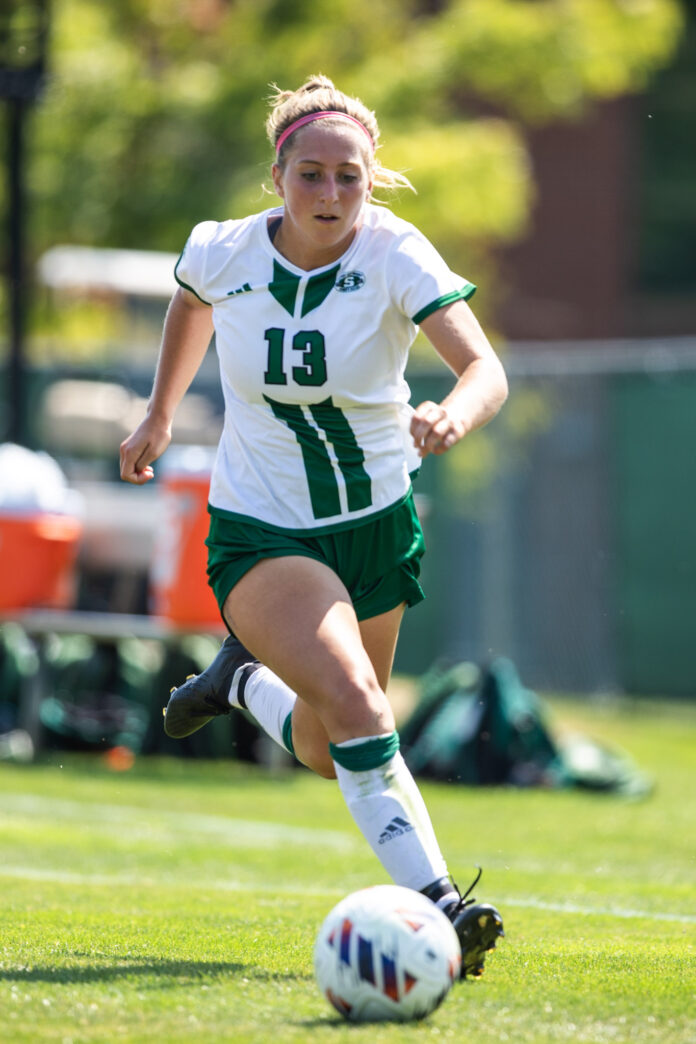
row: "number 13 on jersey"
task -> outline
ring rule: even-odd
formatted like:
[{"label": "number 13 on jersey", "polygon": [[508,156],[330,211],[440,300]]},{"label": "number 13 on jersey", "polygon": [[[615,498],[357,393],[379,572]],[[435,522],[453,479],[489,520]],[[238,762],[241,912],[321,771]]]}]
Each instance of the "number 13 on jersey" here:
[{"label": "number 13 on jersey", "polygon": [[[295,383],[302,386],[322,386],[327,379],[325,341],[323,334],[318,330],[299,331],[292,337],[291,346],[294,351],[302,353],[301,365],[291,365],[291,375]],[[268,347],[267,367],[264,376],[265,385],[287,385],[287,375],[284,367],[285,329],[274,327],[266,330],[264,334]]]}]

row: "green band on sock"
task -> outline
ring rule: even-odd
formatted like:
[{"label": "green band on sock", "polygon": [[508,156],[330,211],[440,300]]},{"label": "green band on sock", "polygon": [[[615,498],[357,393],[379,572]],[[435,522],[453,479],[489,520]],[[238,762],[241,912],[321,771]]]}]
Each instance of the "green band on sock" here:
[{"label": "green band on sock", "polygon": [[329,744],[329,751],[333,760],[342,767],[350,771],[365,771],[379,767],[392,759],[399,750],[400,745],[398,731],[391,734],[367,739],[359,744],[348,746]]},{"label": "green band on sock", "polygon": [[292,740],[292,712],[290,712],[285,719],[282,730],[282,736],[284,744],[289,753],[295,756],[295,753]]}]

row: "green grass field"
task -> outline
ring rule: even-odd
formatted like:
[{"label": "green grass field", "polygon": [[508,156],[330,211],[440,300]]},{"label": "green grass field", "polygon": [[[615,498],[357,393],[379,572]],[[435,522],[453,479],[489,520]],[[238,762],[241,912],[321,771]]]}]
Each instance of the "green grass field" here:
[{"label": "green grass field", "polygon": [[656,782],[654,794],[639,802],[585,793],[471,789],[429,785],[423,788],[453,875],[465,886],[477,862],[486,869],[476,894],[500,906],[508,936],[489,958],[483,979],[457,985],[439,1010],[422,1024],[350,1026],[342,1022],[316,990],[312,967],[313,940],[324,915],[345,893],[386,878],[354,827],[334,785],[297,770],[275,774],[234,763],[142,759],[128,772],[114,773],[100,757],[52,754],[34,766],[0,764],[0,1039],[4,1042],[188,1041],[397,1042],[444,1040],[487,1042],[583,1042],[692,1044],[696,1039],[696,705],[551,703],[557,727],[572,726],[625,749]]}]

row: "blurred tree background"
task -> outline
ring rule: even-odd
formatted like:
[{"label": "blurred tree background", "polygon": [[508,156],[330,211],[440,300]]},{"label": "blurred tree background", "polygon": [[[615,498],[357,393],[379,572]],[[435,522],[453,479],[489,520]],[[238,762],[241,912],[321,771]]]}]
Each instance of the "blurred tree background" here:
[{"label": "blurred tree background", "polygon": [[[235,218],[276,204],[266,191],[272,154],[263,130],[271,84],[291,89],[319,71],[377,111],[382,131],[382,163],[405,172],[419,191],[399,193],[393,209],[422,228],[458,272],[482,286],[474,305],[490,334],[509,333],[499,302],[506,294],[506,254],[523,250],[518,268],[537,277],[521,289],[526,309],[536,315],[600,315],[599,288],[617,297],[637,269],[625,313],[654,286],[665,292],[692,290],[696,214],[693,201],[693,57],[696,39],[694,7],[678,0],[108,0],[53,0],[47,88],[27,119],[28,268],[56,244],[180,253],[192,226],[199,220]],[[460,655],[501,648],[546,684],[580,686],[636,676],[630,656],[613,648],[606,606],[621,605],[622,627],[638,649],[694,617],[690,600],[661,602],[653,582],[635,583],[641,599],[665,617],[660,630],[647,612],[631,631],[622,614],[639,596],[606,595],[633,577],[647,545],[660,551],[654,567],[666,583],[685,586],[694,541],[688,526],[671,540],[675,576],[663,568],[663,522],[635,536],[632,523],[651,516],[634,490],[661,504],[645,474],[644,434],[657,458],[650,477],[659,479],[672,449],[657,452],[653,426],[645,429],[648,398],[632,397],[615,428],[598,407],[611,396],[598,384],[572,386],[521,380],[500,421],[423,474],[421,492],[440,508],[427,520],[440,551],[429,555],[430,580],[451,593],[401,645],[426,661],[449,644]],[[71,475],[116,477],[116,445],[141,415],[149,389],[165,302],[129,298],[127,311],[115,296],[47,291],[36,286],[32,298],[27,376],[31,439],[70,460]],[[218,437],[208,398],[193,393],[188,423],[178,414],[177,438],[183,443]],[[50,414],[44,390],[72,376],[100,380],[118,399],[112,407],[78,380]],[[436,398],[444,392],[428,349],[429,367],[414,375],[414,398]],[[679,409],[665,399],[663,417],[693,418],[689,384],[679,383]],[[539,138],[560,136],[561,166],[539,163]],[[662,503],[674,503],[685,472],[676,453],[673,467]],[[623,500],[614,475],[624,476],[629,456],[637,477]],[[587,334],[554,333],[556,339],[618,336],[600,323]],[[690,631],[677,660],[692,686]],[[660,314],[660,336],[678,309],[670,296]],[[554,236],[541,264],[538,245],[551,224]],[[625,458],[617,462],[614,433],[624,431]],[[636,121],[601,120],[624,106]],[[555,274],[576,292],[570,302],[553,283]],[[9,17],[0,5],[0,59]],[[614,504],[625,502],[627,523],[609,516]],[[27,13],[24,0],[9,0],[13,18]],[[638,125],[642,152],[625,145]],[[629,204],[641,192],[640,222]],[[7,211],[6,188],[0,184],[0,211]],[[587,132],[598,114],[601,134]],[[687,509],[672,514],[680,522],[693,514]],[[577,250],[581,234],[592,249]],[[5,346],[0,332],[0,378]],[[694,440],[680,433],[679,447]]]},{"label": "blurred tree background", "polygon": [[403,193],[396,205],[400,214],[420,225],[461,273],[479,279],[490,250],[522,234],[534,193],[522,128],[545,120],[579,117],[590,102],[640,90],[673,53],[684,21],[679,2],[667,0],[241,0],[53,0],[49,84],[32,122],[30,141],[31,257],[57,243],[180,251],[193,224],[205,217],[223,219],[272,205],[262,190],[271,156],[263,131],[269,83],[291,88],[321,70],[376,110],[382,126],[382,162],[407,172],[419,194]]}]

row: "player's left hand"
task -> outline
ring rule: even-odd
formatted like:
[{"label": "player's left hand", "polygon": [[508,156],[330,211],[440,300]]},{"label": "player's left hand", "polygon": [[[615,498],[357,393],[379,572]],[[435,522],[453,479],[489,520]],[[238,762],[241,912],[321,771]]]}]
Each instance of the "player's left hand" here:
[{"label": "player's left hand", "polygon": [[425,457],[429,454],[441,455],[457,443],[466,434],[464,424],[460,421],[455,421],[450,415],[445,407],[430,401],[425,401],[415,409],[410,426],[410,432],[413,438],[415,446],[421,458]]}]

